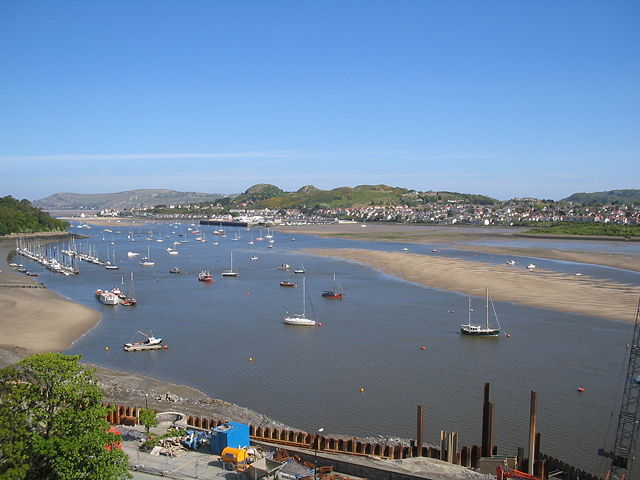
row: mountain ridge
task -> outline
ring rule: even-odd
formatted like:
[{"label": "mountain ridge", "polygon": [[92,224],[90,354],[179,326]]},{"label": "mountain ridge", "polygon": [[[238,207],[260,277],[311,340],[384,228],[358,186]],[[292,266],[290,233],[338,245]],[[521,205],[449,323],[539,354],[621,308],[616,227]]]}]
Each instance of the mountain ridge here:
[{"label": "mountain ridge", "polygon": [[67,192],[56,193],[33,202],[34,206],[45,209],[85,209],[90,210],[113,209],[127,209],[137,207],[153,207],[157,205],[166,204],[196,203],[214,201],[232,195],[191,192],[183,192],[167,189],[137,189],[113,193],[83,194]]},{"label": "mountain ridge", "polygon": [[600,203],[612,203],[616,201],[621,203],[636,202],[640,202],[640,189],[617,189],[613,190],[596,192],[583,192],[575,193],[561,200],[562,201],[587,204]]},{"label": "mountain ridge", "polygon": [[[306,185],[295,191],[287,192],[272,184],[260,183],[247,188],[242,194],[234,194],[183,192],[167,189],[139,189],[113,193],[83,194],[64,192],[57,193],[35,201],[33,205],[40,208],[53,210],[76,209],[96,210],[109,209],[126,209],[164,205],[191,204],[224,201],[224,206],[280,209],[287,208],[309,209],[320,208],[343,208],[382,204],[399,204],[414,206],[426,203],[454,201],[484,205],[496,204],[501,202],[485,195],[431,190],[422,191],[385,185],[360,185],[353,187],[339,187],[324,191],[312,185]],[[583,193],[575,193],[558,201],[578,203],[586,205],[598,203],[640,203],[640,189],[620,189],[601,192]]]}]

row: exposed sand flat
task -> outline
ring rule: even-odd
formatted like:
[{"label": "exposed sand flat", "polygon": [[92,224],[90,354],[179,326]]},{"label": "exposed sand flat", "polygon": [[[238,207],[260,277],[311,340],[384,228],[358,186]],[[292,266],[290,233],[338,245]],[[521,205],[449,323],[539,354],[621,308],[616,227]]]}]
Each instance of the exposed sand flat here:
[{"label": "exposed sand flat", "polygon": [[640,294],[640,287],[598,280],[587,276],[572,276],[541,270],[529,271],[521,265],[501,265],[497,266],[431,255],[351,249],[308,249],[305,253],[345,259],[361,263],[406,280],[428,286],[475,296],[483,296],[487,285],[493,299],[524,305],[630,322],[634,321],[637,302]]},{"label": "exposed sand flat", "polygon": [[449,243],[459,241],[471,241],[481,239],[500,237],[509,237],[528,229],[508,227],[456,226],[422,225],[394,223],[369,223],[365,229],[360,224],[350,223],[342,223],[340,224],[312,225],[286,226],[278,227],[278,231],[291,234],[308,234],[320,236],[327,238],[346,238],[355,240],[374,241],[390,241],[410,243]]},{"label": "exposed sand flat", "polygon": [[[0,348],[21,355],[65,350],[78,338],[95,325],[100,317],[98,312],[88,307],[70,301],[49,290],[42,288],[18,288],[6,286],[0,286]],[[13,271],[5,261],[10,250],[15,247],[15,241],[0,241],[0,285],[31,284],[35,283],[34,278]],[[20,262],[20,257],[16,257],[16,261]]]},{"label": "exposed sand flat", "polygon": [[510,255],[518,255],[530,257],[543,258],[581,263],[585,263],[608,266],[623,269],[635,271],[640,271],[640,255],[619,254],[592,252],[580,252],[551,249],[534,249],[510,247],[493,247],[489,246],[459,245],[458,248],[466,250],[481,251],[480,252]]},{"label": "exposed sand flat", "polygon": [[143,219],[120,219],[105,217],[56,217],[73,224],[79,223],[80,224],[85,224],[97,226],[112,227],[121,227],[138,226],[151,223],[155,223],[158,221]]},{"label": "exposed sand flat", "polygon": [[[458,249],[509,255],[518,255],[600,265],[636,271],[640,271],[640,255],[611,254],[598,252],[572,251],[538,248],[518,248],[514,247],[470,245],[469,242],[500,238],[507,239],[512,238],[528,229],[508,227],[458,227],[423,225],[391,224],[376,224],[363,228],[358,224],[339,224],[294,226],[280,227],[279,231],[292,234],[309,234],[329,238],[346,238],[354,240],[399,242],[421,244],[454,244]],[[586,238],[573,241],[580,242],[588,242],[593,240]]]}]

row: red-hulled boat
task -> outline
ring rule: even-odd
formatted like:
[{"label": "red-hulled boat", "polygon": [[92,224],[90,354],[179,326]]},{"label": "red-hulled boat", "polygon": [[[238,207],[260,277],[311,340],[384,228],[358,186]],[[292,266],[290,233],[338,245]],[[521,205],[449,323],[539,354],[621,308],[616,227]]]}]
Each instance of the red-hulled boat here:
[{"label": "red-hulled boat", "polygon": [[208,270],[204,270],[198,274],[198,280],[204,282],[212,282],[214,281],[212,276]]},{"label": "red-hulled boat", "polygon": [[322,297],[326,298],[335,299],[341,299],[345,297],[345,295],[340,285],[340,290],[338,290],[339,283],[336,281],[335,274],[333,276],[333,288],[330,290],[326,290],[322,292]]}]

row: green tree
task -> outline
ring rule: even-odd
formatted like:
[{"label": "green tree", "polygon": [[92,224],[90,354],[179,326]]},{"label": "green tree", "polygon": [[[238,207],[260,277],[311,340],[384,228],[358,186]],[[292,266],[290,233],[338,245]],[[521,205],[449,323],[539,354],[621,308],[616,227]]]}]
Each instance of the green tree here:
[{"label": "green tree", "polygon": [[139,419],[140,423],[145,427],[146,434],[149,435],[150,428],[155,426],[158,424],[157,419],[155,412],[152,409],[144,408],[139,411]]},{"label": "green tree", "polygon": [[54,480],[81,479],[96,479],[105,480],[129,478],[126,455],[119,449],[106,450],[105,446],[118,441],[118,436],[108,432],[108,424],[105,420],[108,409],[101,404],[102,395],[92,370],[86,369],[79,364],[79,356],[70,356],[59,353],[47,353],[29,357],[12,366],[0,370],[0,478],[13,480],[32,479]]},{"label": "green tree", "polygon": [[39,209],[32,206],[28,200],[24,199],[19,201],[11,196],[0,197],[0,235],[4,235],[14,233],[28,233],[42,231],[63,231],[70,225],[66,222],[52,218],[49,214]]}]

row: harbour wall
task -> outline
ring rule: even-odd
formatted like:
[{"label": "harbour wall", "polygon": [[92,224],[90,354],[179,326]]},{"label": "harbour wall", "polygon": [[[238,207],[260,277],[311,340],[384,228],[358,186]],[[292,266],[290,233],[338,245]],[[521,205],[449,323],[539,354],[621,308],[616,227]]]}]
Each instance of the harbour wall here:
[{"label": "harbour wall", "polygon": [[[495,473],[495,466],[500,465],[510,466],[510,457],[499,457],[497,445],[491,445],[489,456],[482,456],[484,446],[476,445],[459,447],[457,441],[457,433],[441,431],[440,447],[422,445],[418,446],[414,440],[408,445],[360,441],[356,438],[337,438],[293,430],[249,425],[251,442],[272,449],[285,448],[304,461],[313,462],[316,456],[322,460],[322,464],[332,466],[334,470],[350,475],[376,480],[424,479],[425,477],[373,467],[362,462],[368,458],[397,460],[418,457],[432,458],[474,469],[484,470],[488,473]],[[532,474],[542,479],[548,479],[551,471],[552,477],[568,480],[602,480],[602,478],[549,455],[536,451]],[[137,425],[140,407],[105,404],[110,410],[106,419],[110,424]],[[206,431],[228,422],[226,420],[186,415],[184,427]],[[524,448],[518,448],[518,454],[513,464],[524,470],[529,461],[524,455]],[[540,443],[539,433],[536,437],[536,445]],[[352,457],[347,460],[344,455]]]}]

